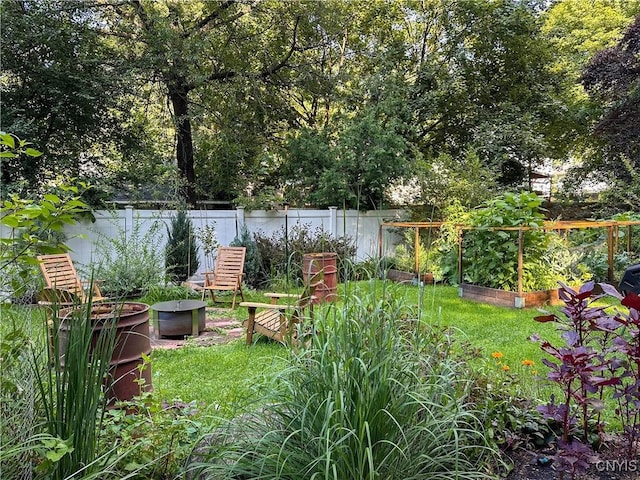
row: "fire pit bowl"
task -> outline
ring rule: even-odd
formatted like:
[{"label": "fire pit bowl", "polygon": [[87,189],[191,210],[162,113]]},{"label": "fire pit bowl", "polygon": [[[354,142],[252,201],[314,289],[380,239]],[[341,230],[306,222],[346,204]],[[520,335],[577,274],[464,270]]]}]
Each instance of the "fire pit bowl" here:
[{"label": "fire pit bowl", "polygon": [[152,320],[157,337],[183,337],[187,335],[198,336],[200,332],[204,330],[205,326],[205,312],[206,302],[197,300],[178,300],[157,303],[151,306],[152,316]]}]

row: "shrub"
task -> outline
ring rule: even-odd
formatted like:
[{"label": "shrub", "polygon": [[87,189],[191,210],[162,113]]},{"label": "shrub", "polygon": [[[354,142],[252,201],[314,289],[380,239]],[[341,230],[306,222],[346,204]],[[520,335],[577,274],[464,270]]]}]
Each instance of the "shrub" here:
[{"label": "shrub", "polygon": [[395,479],[418,478],[486,478],[479,465],[488,451],[479,423],[466,404],[468,383],[459,364],[448,356],[450,345],[438,343],[443,339],[407,320],[415,316],[400,303],[390,298],[377,298],[364,292],[354,292],[343,308],[327,308],[317,320],[317,332],[307,348],[303,348],[296,354],[268,397],[273,403],[232,423],[229,430],[220,430],[220,441],[211,447],[206,465],[193,465],[211,478],[296,478],[353,479],[376,478]]},{"label": "shrub", "polygon": [[[471,222],[474,229],[465,233],[463,246],[465,259],[464,274],[467,282],[500,289],[513,290],[517,289],[518,241],[518,231],[498,230],[494,227],[534,227],[534,230],[528,230],[523,233],[523,246],[526,253],[524,270],[535,270],[539,274],[537,267],[548,244],[548,238],[542,228],[545,217],[540,210],[542,199],[533,193],[522,193],[518,195],[507,193],[488,202],[481,208],[473,212]],[[529,275],[525,274],[524,290],[538,290],[536,282],[540,275]]]},{"label": "shrub", "polygon": [[144,294],[151,286],[163,283],[165,279],[163,260],[160,252],[158,231],[160,227],[159,222],[154,221],[146,233],[142,233],[142,223],[139,217],[135,218],[131,231],[127,232],[119,225],[115,216],[112,222],[117,233],[115,236],[100,235],[95,247],[93,258],[95,271],[94,278],[99,279],[101,292],[106,296],[119,297]]},{"label": "shrub", "polygon": [[256,288],[265,284],[269,281],[269,276],[265,274],[261,267],[261,255],[256,243],[252,238],[250,233],[246,225],[242,225],[240,236],[235,238],[230,244],[230,246],[243,246],[246,248],[244,269],[243,268],[244,277],[244,281],[249,285]]},{"label": "shrub", "polygon": [[[0,270],[2,274],[0,281],[0,302],[12,296],[15,303],[31,303],[35,292],[42,287],[42,276],[38,270],[36,256],[40,254],[63,253],[70,249],[64,244],[65,238],[63,229],[66,224],[73,224],[81,217],[89,214],[89,206],[80,199],[88,186],[80,181],[79,187],[63,185],[59,187],[60,195],[48,194],[39,199],[22,199],[15,195],[4,201],[0,207],[0,222],[8,236],[0,239]],[[0,150],[7,140],[14,137],[0,132]]]},{"label": "shrub", "polygon": [[122,475],[115,475],[111,478],[120,478],[135,467],[135,478],[161,479],[178,478],[181,468],[193,445],[207,426],[202,420],[201,412],[195,402],[186,403],[179,400],[168,402],[155,397],[152,392],[143,392],[138,396],[129,401],[119,403],[117,409],[112,409],[106,412],[101,439],[106,445],[117,445],[122,462],[117,466]]},{"label": "shrub", "polygon": [[167,227],[168,239],[165,249],[165,266],[167,274],[172,281],[177,282],[182,282],[197,271],[199,266],[198,249],[191,220],[184,210],[179,210],[171,220],[171,228]]},{"label": "shrub", "polygon": [[266,278],[288,275],[291,280],[302,282],[303,276],[303,257],[305,253],[332,252],[338,254],[338,274],[342,281],[346,280],[347,267],[345,262],[351,259],[356,251],[355,244],[350,236],[335,237],[321,227],[312,230],[310,225],[297,223],[286,232],[284,227],[274,232],[269,236],[259,232],[253,235],[262,261],[262,274]]}]

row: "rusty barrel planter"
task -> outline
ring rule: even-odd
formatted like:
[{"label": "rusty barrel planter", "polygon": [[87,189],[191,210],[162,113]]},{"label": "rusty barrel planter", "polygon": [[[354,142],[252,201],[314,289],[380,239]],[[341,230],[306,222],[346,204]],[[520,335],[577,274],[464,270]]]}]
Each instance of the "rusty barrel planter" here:
[{"label": "rusty barrel planter", "polygon": [[336,301],[337,297],[337,264],[338,254],[331,252],[324,252],[320,253],[309,253],[303,255],[303,278],[305,283],[315,274],[322,270],[324,273],[322,282],[315,290],[314,294],[317,298],[315,303]]},{"label": "rusty barrel planter", "polygon": [[[110,363],[109,376],[106,382],[107,388],[107,398],[109,405],[113,405],[116,401],[127,401],[140,394],[140,379],[144,378],[144,389],[149,392],[152,388],[151,369],[150,365],[146,365],[141,373],[139,368],[144,362],[142,354],[149,355],[151,351],[149,332],[149,306],[143,303],[134,302],[114,303],[96,303],[91,306],[91,318],[93,325],[93,332],[92,345],[95,345],[102,330],[112,325],[115,327],[115,345]],[[64,346],[70,322],[74,320],[74,310],[78,308],[83,310],[87,307],[80,306],[61,311],[61,321],[62,353],[64,355]]]}]

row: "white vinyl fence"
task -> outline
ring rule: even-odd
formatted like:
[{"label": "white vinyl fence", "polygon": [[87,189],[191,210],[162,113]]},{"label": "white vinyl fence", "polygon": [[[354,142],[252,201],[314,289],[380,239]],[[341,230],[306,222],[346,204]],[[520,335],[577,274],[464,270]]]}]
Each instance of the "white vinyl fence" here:
[{"label": "white vinyl fence", "polygon": [[[223,246],[230,244],[236,236],[240,236],[243,224],[251,233],[260,232],[268,236],[286,226],[291,230],[297,223],[312,230],[320,228],[334,236],[347,235],[355,241],[357,249],[355,261],[359,261],[378,257],[379,245],[379,227],[382,222],[395,220],[401,212],[400,210],[387,210],[363,212],[352,210],[342,210],[332,207],[325,210],[295,209],[267,211],[263,210],[247,211],[240,207],[234,210],[193,210],[188,212],[195,230],[210,224],[215,227],[218,242]],[[95,248],[96,242],[106,238],[117,236],[140,239],[152,231],[154,242],[163,253],[168,236],[167,229],[175,212],[171,210],[137,210],[130,206],[122,210],[94,212],[97,220],[93,223],[88,221],[65,227],[66,243],[71,249],[70,253],[74,262],[81,266],[90,266],[98,253]],[[382,241],[383,255],[392,254],[399,237],[385,230]],[[200,273],[206,269],[206,263],[202,249],[200,247]]]}]

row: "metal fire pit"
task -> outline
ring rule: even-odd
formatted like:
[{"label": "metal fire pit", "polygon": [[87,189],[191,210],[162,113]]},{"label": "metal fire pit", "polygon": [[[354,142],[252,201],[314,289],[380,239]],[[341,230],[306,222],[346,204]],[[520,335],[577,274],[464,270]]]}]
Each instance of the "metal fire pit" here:
[{"label": "metal fire pit", "polygon": [[157,337],[183,337],[186,335],[198,336],[200,332],[204,330],[205,326],[205,312],[206,302],[197,300],[176,300],[157,303],[151,306],[152,316],[152,320]]}]

